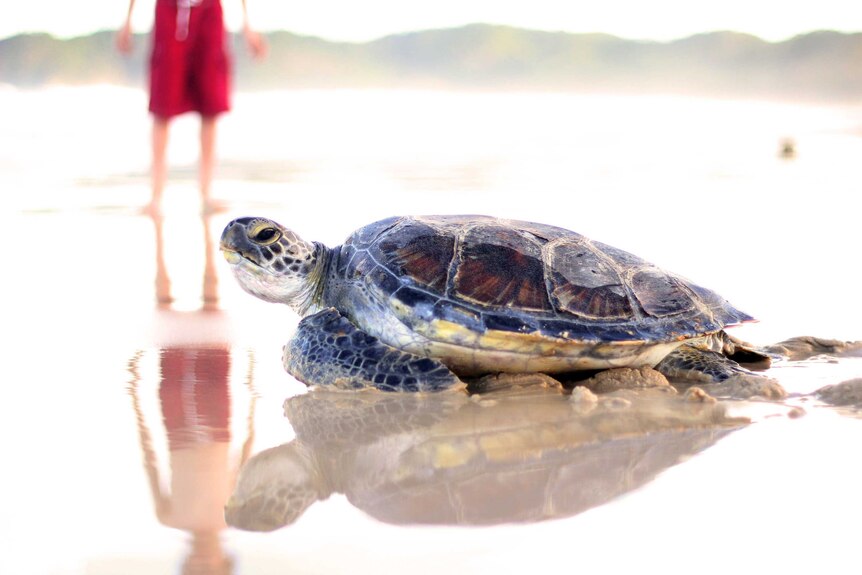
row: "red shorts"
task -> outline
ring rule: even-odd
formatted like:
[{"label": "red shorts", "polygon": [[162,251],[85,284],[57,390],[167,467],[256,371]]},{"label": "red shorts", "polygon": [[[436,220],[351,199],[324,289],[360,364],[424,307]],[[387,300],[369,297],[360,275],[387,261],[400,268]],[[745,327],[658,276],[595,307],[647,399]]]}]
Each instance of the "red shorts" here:
[{"label": "red shorts", "polygon": [[153,46],[150,65],[150,100],[149,109],[155,116],[166,119],[186,112],[195,111],[204,116],[213,116],[229,110],[230,64],[226,45],[222,9],[219,0],[202,0],[199,4],[183,9],[188,0],[157,0],[156,7]]}]

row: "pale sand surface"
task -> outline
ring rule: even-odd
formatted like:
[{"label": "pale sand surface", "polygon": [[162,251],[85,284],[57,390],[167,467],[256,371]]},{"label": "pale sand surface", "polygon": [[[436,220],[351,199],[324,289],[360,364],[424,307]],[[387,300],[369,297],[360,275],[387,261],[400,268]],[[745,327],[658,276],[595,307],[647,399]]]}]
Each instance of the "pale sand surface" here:
[{"label": "pale sand surface", "polygon": [[[78,132],[63,131],[63,146],[17,124],[18,147],[3,146],[3,189],[18,190],[3,213],[4,263],[2,292],[4,401],[0,405],[0,432],[5,460],[0,488],[8,496],[0,528],[0,573],[74,574],[177,572],[192,548],[190,534],[158,520],[154,494],[187,493],[187,484],[220,484],[192,475],[194,457],[170,452],[160,399],[162,349],[219,346],[229,351],[230,443],[223,449],[204,448],[205,468],[230,482],[241,459],[297,439],[281,404],[305,389],[280,370],[281,346],[297,321],[288,309],[256,301],[240,291],[215,253],[217,312],[203,310],[207,237],[189,170],[179,170],[169,191],[162,234],[165,272],[170,279],[172,304],[157,307],[158,248],[153,220],[136,214],[147,199],[143,143],[131,138],[110,144],[104,126],[94,140],[69,149]],[[619,164],[610,152],[622,126],[606,134],[591,124],[601,154],[574,133],[544,135],[523,121],[480,141],[457,137],[448,148],[416,137],[391,146],[392,125],[364,148],[356,134],[327,140],[297,113],[290,116],[294,133],[315,133],[302,147],[287,134],[282,156],[250,141],[246,124],[225,124],[225,165],[214,190],[228,209],[209,218],[209,237],[214,240],[230,217],[260,213],[292,226],[309,238],[336,244],[358,225],[396,213],[488,213],[563,225],[638,254],[711,287],[762,321],[736,330],[736,335],[763,345],[804,334],[844,340],[862,339],[862,307],[854,301],[861,274],[853,262],[859,245],[851,192],[858,189],[859,138],[816,120],[831,112],[815,109],[799,139],[800,159],[791,165],[776,160],[772,133],[754,120],[762,107],[747,109],[765,151],[751,159],[751,141],[727,147],[693,129],[688,144],[675,144],[675,154],[702,143],[712,155],[692,152],[687,163],[650,150]],[[807,395],[819,388],[862,376],[862,359],[817,357],[771,370],[792,396],[785,403],[732,404],[730,413],[754,421],[615,499],[579,513],[537,522],[478,527],[402,526],[371,518],[343,484],[330,486],[333,495],[310,506],[294,524],[266,535],[215,525],[221,544],[199,538],[197,550],[215,561],[223,551],[234,557],[235,573],[401,572],[432,573],[522,572],[568,565],[589,573],[635,571],[651,565],[670,573],[799,570],[852,574],[857,566],[854,523],[862,512],[862,465],[855,454],[862,438],[862,421],[853,410],[838,411]],[[482,102],[438,100],[426,94],[408,102],[443,112],[467,107],[487,131],[499,115],[481,116]],[[403,432],[350,464],[369,476],[383,453],[394,453],[419,436]],[[378,103],[322,94],[320,99],[339,121],[348,121],[344,103],[378,111]],[[65,162],[35,161],[37,143],[47,158],[72,148]],[[291,95],[292,104],[316,102],[309,95]],[[244,140],[260,159],[237,152]],[[253,118],[252,110],[239,108],[235,120]],[[566,107],[552,99],[541,103],[557,112]],[[511,110],[494,99],[484,107]],[[146,118],[135,124],[145,140]],[[428,119],[418,126],[430,131],[436,123]],[[630,141],[618,154],[632,153]],[[172,501],[175,516],[183,502]]]}]

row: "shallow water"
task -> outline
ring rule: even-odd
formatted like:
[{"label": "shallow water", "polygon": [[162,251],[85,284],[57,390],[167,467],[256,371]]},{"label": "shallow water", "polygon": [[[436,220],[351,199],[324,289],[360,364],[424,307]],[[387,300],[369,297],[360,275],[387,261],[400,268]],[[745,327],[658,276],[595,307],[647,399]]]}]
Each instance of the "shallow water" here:
[{"label": "shallow water", "polygon": [[[0,304],[4,320],[0,435],[7,462],[0,483],[7,505],[0,523],[0,573],[146,573],[188,571],[201,573],[342,572],[516,572],[569,565],[590,572],[618,572],[656,565],[667,572],[808,569],[837,573],[857,570],[854,522],[860,514],[862,419],[801,396],[822,386],[862,376],[862,360],[820,358],[771,370],[793,396],[786,404],[733,403],[729,415],[752,418],[753,424],[678,434],[620,440],[614,449],[587,454],[555,418],[564,400],[479,405],[432,400],[426,405],[371,407],[346,397],[330,417],[300,424],[305,389],[280,369],[280,349],[297,320],[288,309],[256,301],[239,290],[211,244],[230,217],[252,213],[271,215],[308,236],[335,245],[359,224],[396,213],[483,213],[557,223],[634,252],[711,287],[762,321],[735,334],[762,344],[802,334],[862,340],[862,306],[857,302],[859,235],[854,200],[860,188],[862,110],[660,98],[589,98],[558,95],[311,92],[241,95],[221,134],[223,163],[215,192],[229,204],[226,213],[200,218],[193,185],[194,123],[177,124],[172,152],[177,166],[161,223],[135,213],[146,200],[146,118],[140,93],[105,88],[28,93],[1,91],[0,178],[8,196],[4,209],[5,261]],[[316,470],[315,497],[290,525],[266,534],[225,526],[222,512],[242,463],[286,445],[288,477]],[[800,155],[790,162],[777,158],[778,141],[795,137]],[[68,102],[80,113],[51,117],[58,101]],[[807,415],[790,419],[788,406],[801,406]],[[494,464],[476,468],[477,452]]]}]

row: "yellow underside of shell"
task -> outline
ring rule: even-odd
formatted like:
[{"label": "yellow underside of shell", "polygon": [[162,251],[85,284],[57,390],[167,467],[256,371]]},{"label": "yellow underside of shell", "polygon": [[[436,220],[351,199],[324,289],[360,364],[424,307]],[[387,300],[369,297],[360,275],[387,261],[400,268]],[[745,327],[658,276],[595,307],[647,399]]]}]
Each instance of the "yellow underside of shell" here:
[{"label": "yellow underside of shell", "polygon": [[433,320],[427,323],[413,324],[413,330],[428,340],[421,342],[411,342],[403,347],[409,350],[439,358],[457,372],[466,375],[493,372],[527,373],[536,372],[550,373],[629,366],[633,367],[654,366],[669,353],[684,342],[644,342],[640,341],[607,343],[584,342],[552,337],[536,333],[522,333],[492,330],[479,334],[459,324],[443,320]]}]

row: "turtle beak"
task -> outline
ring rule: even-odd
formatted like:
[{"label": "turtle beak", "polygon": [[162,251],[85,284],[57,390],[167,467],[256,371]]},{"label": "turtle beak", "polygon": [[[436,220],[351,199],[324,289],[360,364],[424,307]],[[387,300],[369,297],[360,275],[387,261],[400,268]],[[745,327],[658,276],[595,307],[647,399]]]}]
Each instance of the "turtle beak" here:
[{"label": "turtle beak", "polygon": [[240,263],[243,259],[242,255],[235,251],[224,247],[222,247],[221,250],[226,260],[229,264],[234,265]]},{"label": "turtle beak", "polygon": [[247,253],[250,246],[246,233],[246,228],[240,220],[232,220],[225,228],[221,236],[219,247],[228,263],[233,265],[237,264],[244,259],[244,252]]}]

